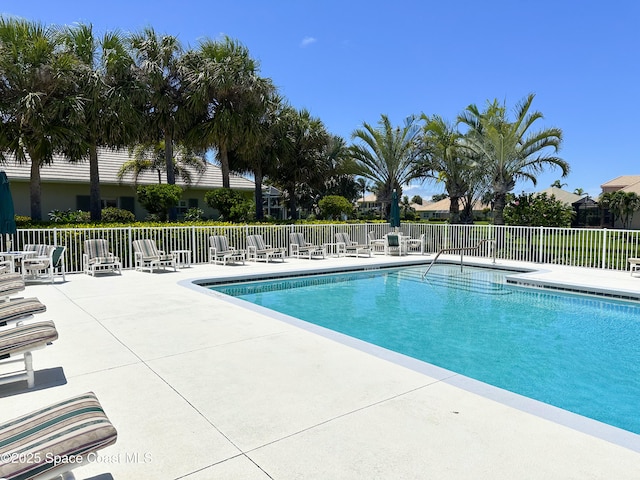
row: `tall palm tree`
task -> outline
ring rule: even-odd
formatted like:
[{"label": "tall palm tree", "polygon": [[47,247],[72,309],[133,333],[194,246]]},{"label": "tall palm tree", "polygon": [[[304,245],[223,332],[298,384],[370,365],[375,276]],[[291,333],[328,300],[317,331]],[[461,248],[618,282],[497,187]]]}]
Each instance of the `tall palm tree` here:
[{"label": "tall palm tree", "polygon": [[[162,173],[166,170],[165,155],[166,150],[163,141],[152,145],[137,145],[130,150],[130,154],[133,158],[122,165],[118,172],[117,176],[120,181],[126,176],[131,174],[136,185],[140,175],[147,171],[156,171],[158,178],[158,184],[162,184]],[[172,167],[174,171],[174,177],[179,177],[188,185],[192,183],[192,170],[200,174],[204,173],[207,165],[205,160],[196,155],[184,146],[178,145],[172,149],[174,156],[172,160]]]},{"label": "tall palm tree", "polygon": [[42,220],[40,168],[52,162],[54,154],[62,154],[73,161],[81,159],[86,149],[81,133],[84,127],[84,100],[79,90],[80,74],[76,57],[61,49],[59,32],[51,27],[46,27],[39,23],[18,19],[0,17],[0,118],[2,135],[0,135],[0,160],[5,160],[5,153],[12,154],[18,163],[31,162],[30,181],[30,199],[31,219]]},{"label": "tall palm tree", "polygon": [[541,172],[548,166],[559,167],[564,178],[569,172],[569,164],[561,158],[554,155],[559,150],[562,140],[562,131],[557,128],[548,128],[532,131],[534,123],[544,117],[540,112],[530,110],[535,95],[531,94],[516,105],[513,122],[508,119],[506,106],[495,100],[481,112],[475,104],[469,105],[458,119],[459,123],[466,125],[469,129],[465,138],[466,143],[478,156],[481,168],[485,173],[494,195],[494,224],[504,225],[503,211],[506,204],[506,195],[515,188],[516,181],[522,179],[537,183],[536,175]]},{"label": "tall palm tree", "polygon": [[142,118],[141,106],[135,102],[139,96],[139,85],[133,73],[133,60],[127,50],[124,37],[119,32],[108,32],[101,38],[95,38],[91,25],[81,24],[66,28],[63,32],[62,41],[67,51],[76,56],[82,68],[80,88],[84,99],[84,124],[81,130],[86,144],[90,170],[90,214],[93,221],[101,220],[101,201],[98,156],[98,147],[112,147],[121,148],[132,142],[139,133]]},{"label": "tall palm tree", "polygon": [[[423,114],[421,118],[425,121],[422,138],[422,144],[426,161],[425,175],[430,176],[444,183],[450,202],[450,223],[468,223],[473,220],[470,216],[472,206],[469,205],[469,198],[473,204],[475,193],[482,190],[481,180],[478,175],[480,171],[471,151],[464,146],[463,135],[459,133],[455,125],[436,115],[429,117]],[[460,203],[464,204],[463,214],[460,213]]]},{"label": "tall palm tree", "polygon": [[288,107],[282,112],[280,128],[283,141],[278,158],[278,162],[274,176],[274,180],[287,193],[290,219],[298,219],[298,197],[303,187],[310,185],[325,177],[324,153],[330,137],[321,121],[313,116],[305,109],[299,110]]},{"label": "tall palm tree", "polygon": [[365,201],[366,192],[368,189],[368,184],[366,179],[362,177],[360,177],[356,179],[356,181],[359,186],[362,193],[362,198],[363,204]]},{"label": "tall palm tree", "polygon": [[264,178],[273,176],[276,171],[276,167],[279,157],[287,146],[285,133],[283,125],[284,121],[283,111],[288,107],[283,97],[274,91],[266,100],[264,104],[265,108],[264,114],[259,117],[257,127],[252,136],[241,144],[238,149],[228,153],[239,172],[252,173],[254,179],[255,191],[255,215],[257,220],[262,220],[264,216],[262,187]]},{"label": "tall palm tree", "polygon": [[407,184],[421,175],[420,168],[417,160],[420,154],[418,143],[418,137],[420,130],[417,117],[411,116],[406,119],[402,127],[393,127],[387,115],[382,115],[377,127],[364,122],[362,129],[356,129],[352,134],[352,139],[359,141],[350,147],[350,155],[359,167],[358,175],[368,179],[377,184],[378,192],[378,201],[388,206],[394,189],[401,195],[403,185]]},{"label": "tall palm tree", "polygon": [[189,56],[189,73],[190,103],[193,109],[201,112],[199,123],[191,132],[192,143],[204,149],[213,148],[221,168],[223,180],[223,188],[230,188],[230,172],[234,169],[230,162],[229,152],[236,152],[247,146],[258,141],[262,127],[260,123],[273,96],[275,89],[270,79],[259,77],[258,63],[251,57],[247,48],[238,42],[225,36],[221,41],[205,40],[201,42],[197,52]]},{"label": "tall palm tree", "polygon": [[[179,143],[184,143],[186,133],[191,127],[195,119],[190,107],[188,88],[186,78],[185,55],[179,40],[174,36],[157,34],[153,28],[149,27],[138,33],[130,35],[129,39],[133,57],[138,71],[145,95],[145,125],[140,143],[153,143],[164,141],[165,150],[164,155],[167,184],[175,184],[175,170],[173,166],[173,145]],[[174,221],[178,217],[175,207],[169,210],[169,220]]]}]

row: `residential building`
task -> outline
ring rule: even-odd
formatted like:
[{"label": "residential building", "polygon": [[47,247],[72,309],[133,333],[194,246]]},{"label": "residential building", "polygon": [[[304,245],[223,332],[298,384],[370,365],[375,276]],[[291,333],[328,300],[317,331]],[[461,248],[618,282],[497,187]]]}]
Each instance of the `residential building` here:
[{"label": "residential building", "polygon": [[[55,210],[89,210],[89,161],[71,163],[61,156],[56,156],[51,164],[41,166],[41,192],[43,219],[46,219],[49,212]],[[99,151],[99,165],[101,200],[103,207],[116,207],[133,212],[138,220],[142,220],[149,214],[136,199],[136,186],[131,175],[125,176],[121,182],[116,175],[123,164],[131,159],[127,151],[103,149]],[[205,172],[201,174],[193,170],[191,184],[186,184],[180,178],[176,178],[176,183],[185,189],[178,208],[179,215],[194,207],[202,209],[206,218],[217,218],[217,212],[205,204],[204,197],[207,191],[222,187],[222,173],[218,166],[208,163]],[[16,215],[30,216],[30,163],[18,164],[11,159],[5,164],[0,166],[6,172],[10,182]],[[241,176],[232,174],[230,178],[230,187],[235,190],[244,191],[249,195],[254,194],[254,182]],[[137,180],[137,185],[159,184],[159,175],[162,183],[166,183],[166,172],[148,171],[141,174]],[[270,197],[273,202],[274,193]]]}]

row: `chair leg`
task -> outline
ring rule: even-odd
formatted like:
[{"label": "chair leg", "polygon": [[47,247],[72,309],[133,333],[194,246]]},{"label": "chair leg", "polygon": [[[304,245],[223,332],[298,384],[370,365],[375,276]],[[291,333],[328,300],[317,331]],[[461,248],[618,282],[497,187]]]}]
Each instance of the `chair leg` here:
[{"label": "chair leg", "polygon": [[27,387],[32,388],[35,383],[33,365],[33,361],[31,352],[24,352],[24,359],[25,369],[27,377]]}]

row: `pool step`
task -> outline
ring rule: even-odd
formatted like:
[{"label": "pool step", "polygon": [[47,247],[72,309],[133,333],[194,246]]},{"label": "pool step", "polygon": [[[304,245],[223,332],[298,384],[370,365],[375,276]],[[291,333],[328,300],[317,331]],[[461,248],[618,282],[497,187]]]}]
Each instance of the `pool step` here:
[{"label": "pool step", "polygon": [[423,280],[421,271],[417,269],[398,272],[394,274],[403,280],[418,282],[426,285],[450,287],[466,291],[492,295],[508,295],[513,293],[510,289],[506,289],[504,284],[494,282],[466,274],[461,274],[458,272],[438,272],[434,270],[430,272],[429,276]]}]

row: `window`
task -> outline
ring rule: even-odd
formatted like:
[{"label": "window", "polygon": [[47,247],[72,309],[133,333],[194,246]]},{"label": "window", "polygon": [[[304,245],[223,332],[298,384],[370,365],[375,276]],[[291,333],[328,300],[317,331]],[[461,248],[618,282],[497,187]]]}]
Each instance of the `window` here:
[{"label": "window", "polygon": [[87,211],[91,210],[90,209],[90,196],[86,195],[77,195],[76,198],[76,210]]},{"label": "window", "polygon": [[133,197],[120,197],[119,200],[119,204],[120,208],[131,212],[135,214],[135,198]]}]

